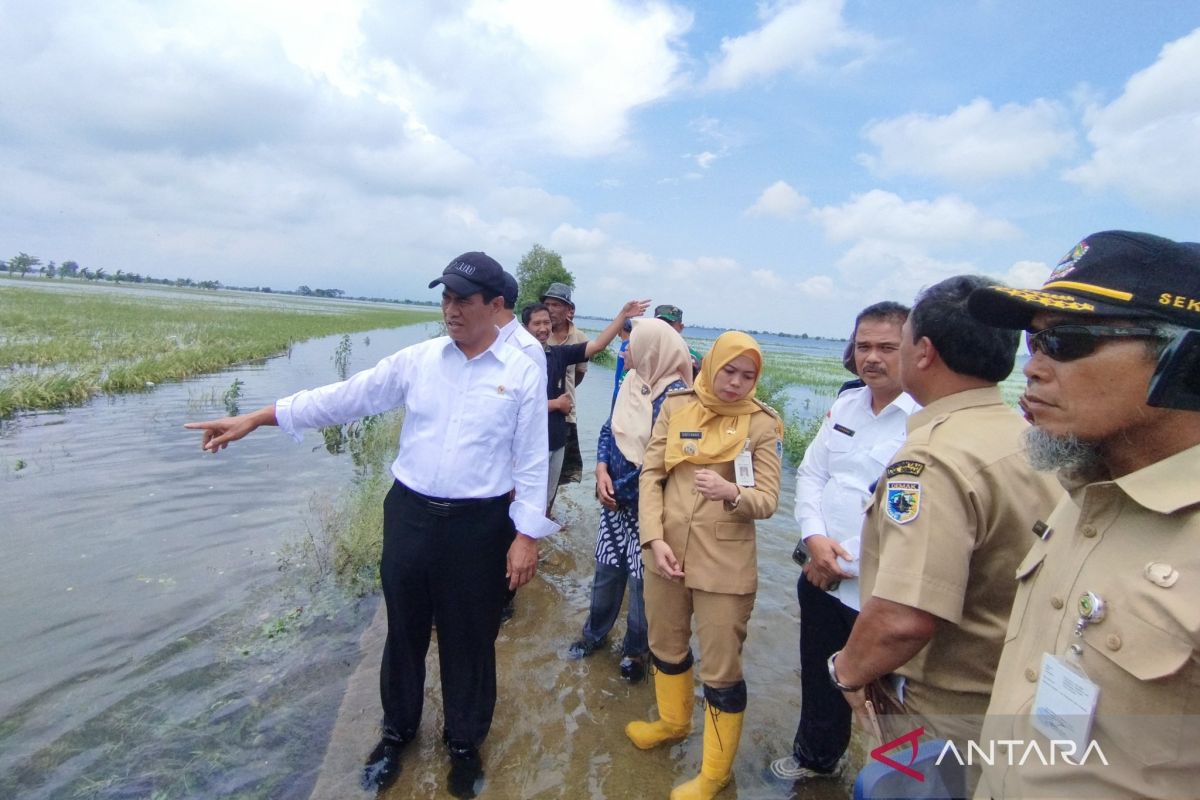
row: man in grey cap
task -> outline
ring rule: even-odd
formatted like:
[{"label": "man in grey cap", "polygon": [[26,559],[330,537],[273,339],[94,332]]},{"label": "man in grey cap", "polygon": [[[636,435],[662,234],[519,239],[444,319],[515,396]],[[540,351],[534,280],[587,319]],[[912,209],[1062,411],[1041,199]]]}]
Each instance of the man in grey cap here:
[{"label": "man in grey cap", "polygon": [[442,312],[448,335],[412,345],[342,382],[293,394],[255,412],[185,426],[203,431],[202,449],[215,453],[264,425],[277,425],[299,441],[302,429],[333,425],[404,406],[406,414],[392,471],[395,481],[384,503],[383,548],[380,569],[388,622],[380,679],[383,720],[381,740],[369,757],[362,778],[363,788],[383,791],[399,776],[401,749],[417,735],[424,700],[425,662],[434,624],[437,628],[444,715],[442,738],[450,754],[449,790],[457,797],[473,797],[483,770],[479,749],[490,728],[496,699],[495,644],[505,592],[529,581],[537,570],[537,541],[559,527],[544,517],[548,454],[545,377],[528,357],[500,340],[495,322],[505,287],[501,265],[480,251],[455,258],[429,286],[443,285]]},{"label": "man in grey cap", "polygon": [[[540,299],[550,312],[552,328],[548,346],[585,342],[588,338],[573,325],[575,305],[572,299],[572,287],[560,282],[555,282],[548,287]],[[587,362],[569,366],[567,370],[566,390],[571,409],[567,416],[567,443],[558,485],[580,481],[582,474],[582,460],[579,443],[576,412],[576,386],[583,381],[587,368]]]}]

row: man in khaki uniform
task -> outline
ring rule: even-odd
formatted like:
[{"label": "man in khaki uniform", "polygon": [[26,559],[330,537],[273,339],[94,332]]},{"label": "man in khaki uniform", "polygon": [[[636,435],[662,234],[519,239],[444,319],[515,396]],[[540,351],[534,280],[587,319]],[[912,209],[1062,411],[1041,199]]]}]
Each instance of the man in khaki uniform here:
[{"label": "man in khaki uniform", "polygon": [[879,480],[862,532],[861,575],[862,608],[844,648],[829,659],[830,676],[862,718],[865,685],[889,675],[907,717],[883,718],[886,737],[899,736],[923,724],[926,734],[961,741],[977,736],[995,674],[1014,591],[1013,572],[1032,544],[1034,523],[1051,509],[1061,491],[1052,480],[1031,470],[1023,455],[1020,438],[1028,423],[1003,403],[996,384],[1008,376],[1014,364],[1018,335],[981,324],[967,315],[966,299],[973,290],[992,282],[979,276],[956,276],[922,292],[902,330],[900,369],[902,387],[924,408],[907,418],[908,436]]},{"label": "man in khaki uniform", "polygon": [[[984,732],[985,741],[1018,740],[1021,753],[1033,742],[1048,755],[1052,740],[1072,742],[1073,758],[1033,758],[1019,766],[1002,757],[984,769],[977,797],[1196,798],[1200,785],[1200,411],[1148,406],[1147,393],[1160,351],[1188,329],[1200,329],[1200,247],[1144,234],[1111,231],[1088,236],[1061,261],[1041,290],[983,289],[971,296],[970,313],[994,325],[1031,331],[1023,404],[1034,424],[1027,443],[1032,461],[1041,469],[1056,469],[1067,491],[1016,572],[1018,589]],[[1194,361],[1189,375],[1194,393],[1198,377]],[[1199,408],[1200,394],[1191,394],[1191,408]],[[1065,695],[1076,708],[1064,713]]]}]

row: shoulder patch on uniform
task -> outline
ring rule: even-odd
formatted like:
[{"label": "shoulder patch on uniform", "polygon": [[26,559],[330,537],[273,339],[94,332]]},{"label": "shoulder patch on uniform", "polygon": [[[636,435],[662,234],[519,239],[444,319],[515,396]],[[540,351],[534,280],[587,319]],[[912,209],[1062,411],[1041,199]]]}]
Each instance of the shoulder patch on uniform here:
[{"label": "shoulder patch on uniform", "polygon": [[888,478],[892,478],[898,475],[909,475],[914,477],[918,476],[924,471],[925,463],[913,460],[901,460],[894,463],[887,467],[886,474]]},{"label": "shoulder patch on uniform", "polygon": [[779,412],[771,406],[764,403],[756,398],[754,398],[754,402],[764,411],[765,411],[775,418],[780,418]]},{"label": "shoulder patch on uniform", "polygon": [[888,480],[886,484],[885,499],[887,515],[898,524],[905,524],[917,518],[920,510],[921,492],[921,487],[919,482],[911,480]]}]

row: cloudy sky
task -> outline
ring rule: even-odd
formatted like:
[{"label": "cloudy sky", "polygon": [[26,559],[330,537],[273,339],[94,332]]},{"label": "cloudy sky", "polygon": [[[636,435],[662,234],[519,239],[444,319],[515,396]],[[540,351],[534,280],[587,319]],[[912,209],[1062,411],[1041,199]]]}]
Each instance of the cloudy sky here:
[{"label": "cloudy sky", "polygon": [[919,288],[951,274],[974,270],[1026,285],[1039,285],[1051,265],[1086,233],[1111,227],[1146,230],[1179,239],[1200,240],[1200,3],[1171,0],[780,0],[762,3],[589,0],[330,0],[0,1],[0,258],[22,252],[90,267],[286,288],[305,284],[358,294],[434,299],[426,285],[455,254],[482,248],[512,269],[534,242],[557,250],[576,276],[580,312],[606,315],[632,296],[676,303],[692,323],[844,336],[860,306],[885,297],[909,301]]}]

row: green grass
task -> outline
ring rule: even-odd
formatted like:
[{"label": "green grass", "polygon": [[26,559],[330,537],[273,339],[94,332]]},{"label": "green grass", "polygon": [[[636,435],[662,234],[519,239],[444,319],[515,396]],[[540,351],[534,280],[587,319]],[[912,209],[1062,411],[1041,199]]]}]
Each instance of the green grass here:
[{"label": "green grass", "polygon": [[70,293],[6,287],[0,290],[0,418],[19,411],[56,408],[82,403],[95,394],[139,391],[158,383],[218,371],[229,366],[285,352],[295,342],[321,336],[405,325],[438,318],[435,312],[306,300],[205,293],[194,298],[183,292],[140,293],[98,292]]}]

